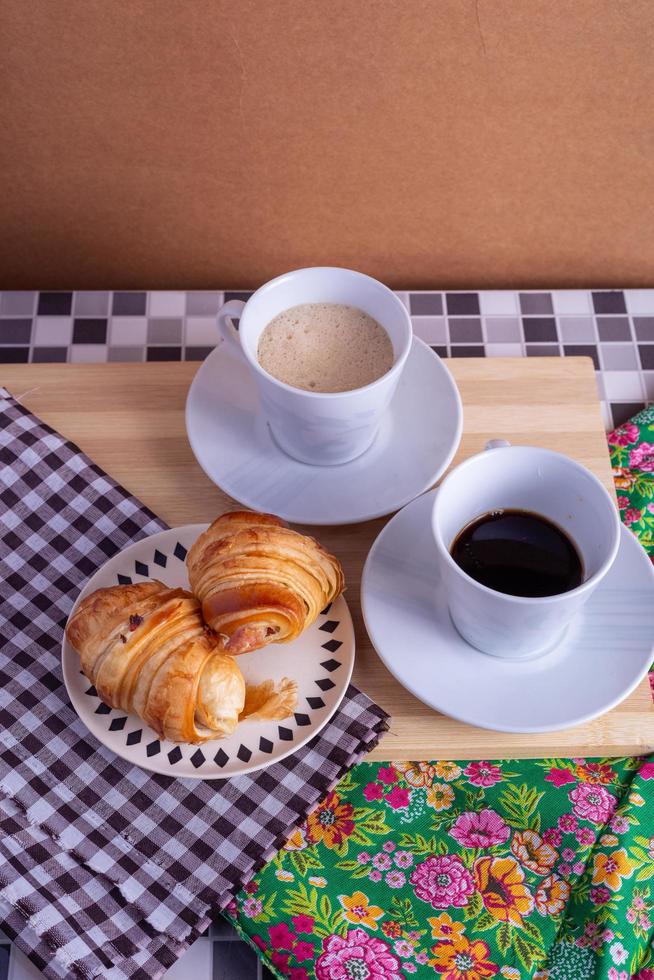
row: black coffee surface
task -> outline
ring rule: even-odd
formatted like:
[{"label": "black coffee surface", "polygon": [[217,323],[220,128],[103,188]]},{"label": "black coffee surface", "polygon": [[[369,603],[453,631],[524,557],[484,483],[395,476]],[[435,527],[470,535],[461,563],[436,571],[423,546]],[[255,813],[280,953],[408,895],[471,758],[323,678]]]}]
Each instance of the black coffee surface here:
[{"label": "black coffee surface", "polygon": [[580,585],[583,580],[583,565],[574,543],[561,529],[544,517],[527,511],[507,509],[486,514],[464,527],[454,541],[450,551],[456,563],[475,580],[496,591],[517,596],[540,597],[564,593]]}]

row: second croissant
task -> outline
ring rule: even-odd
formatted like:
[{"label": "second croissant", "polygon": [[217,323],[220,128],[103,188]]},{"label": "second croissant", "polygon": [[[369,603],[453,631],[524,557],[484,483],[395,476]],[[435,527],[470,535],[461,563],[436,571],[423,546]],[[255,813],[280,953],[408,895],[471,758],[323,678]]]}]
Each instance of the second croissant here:
[{"label": "second croissant", "polygon": [[191,588],[201,602],[204,620],[218,633],[226,638],[226,652],[234,656],[258,649],[270,643],[289,642],[315,621],[321,610],[343,592],[344,580],[341,564],[311,537],[293,531],[275,516],[244,511],[235,511],[221,516],[198,538],[188,553],[187,564]]}]

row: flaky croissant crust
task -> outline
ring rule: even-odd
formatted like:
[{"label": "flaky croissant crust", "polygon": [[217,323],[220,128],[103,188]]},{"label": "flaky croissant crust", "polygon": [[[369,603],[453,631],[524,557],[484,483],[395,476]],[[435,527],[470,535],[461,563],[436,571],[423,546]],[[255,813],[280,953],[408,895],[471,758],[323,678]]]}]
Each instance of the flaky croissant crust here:
[{"label": "flaky croissant crust", "polygon": [[235,660],[224,653],[222,641],[205,626],[197,598],[182,589],[170,589],[158,581],[100,589],[84,599],[71,617],[66,628],[66,637],[79,655],[83,672],[94,684],[100,698],[111,707],[138,714],[161,737],[177,742],[197,743],[231,734],[236,727],[245,702],[245,683]]},{"label": "flaky croissant crust", "polygon": [[344,579],[340,563],[311,537],[294,532],[275,516],[235,510],[221,516],[197,539],[187,555],[188,574],[192,590],[202,603],[202,612],[207,623],[227,640],[226,652],[236,655],[260,648],[271,642],[290,642],[315,621],[321,610],[343,591]]}]

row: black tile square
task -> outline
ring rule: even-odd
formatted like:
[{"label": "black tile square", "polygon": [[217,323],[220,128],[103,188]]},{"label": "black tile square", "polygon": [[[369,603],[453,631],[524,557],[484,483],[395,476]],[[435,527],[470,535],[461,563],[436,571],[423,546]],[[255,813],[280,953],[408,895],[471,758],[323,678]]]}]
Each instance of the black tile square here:
[{"label": "black tile square", "polygon": [[449,318],[450,343],[480,343],[483,341],[481,320],[477,318]]},{"label": "black tile square", "polygon": [[452,345],[450,349],[451,355],[453,357],[485,357],[485,349],[483,345],[478,345],[458,346]]},{"label": "black tile square", "polygon": [[634,317],[634,325],[636,337],[640,341],[654,341],[654,317]]},{"label": "black tile square", "polygon": [[534,342],[538,343],[547,342],[557,342],[556,320],[552,317],[523,317],[522,320],[524,337],[526,342]]},{"label": "black tile square", "polygon": [[181,347],[177,346],[169,347],[147,347],[147,362],[177,361],[181,361]]},{"label": "black tile square", "polygon": [[88,344],[105,344],[107,341],[107,318],[75,318],[73,328],[73,343]]},{"label": "black tile square", "polygon": [[644,370],[650,370],[654,369],[654,344],[651,345],[647,344],[639,344],[638,347],[641,365]]},{"label": "black tile square", "polygon": [[533,315],[545,315],[553,313],[553,307],[551,293],[520,293],[519,296],[521,310],[522,314]]},{"label": "black tile square", "polygon": [[618,314],[627,313],[624,295],[622,291],[603,291],[601,292],[593,292],[592,295],[594,309],[596,314]]},{"label": "black tile square", "polygon": [[232,940],[222,941],[218,939],[213,942],[213,967],[212,980],[255,980],[257,973],[257,956],[254,950],[244,942],[237,942]]},{"label": "black tile square", "polygon": [[0,347],[0,363],[14,364],[19,363],[28,363],[29,353],[29,347]]},{"label": "black tile square", "polygon": [[599,339],[604,342],[631,340],[631,334],[628,317],[609,316],[607,317],[597,317],[596,321],[598,331]]},{"label": "black tile square", "polygon": [[232,300],[239,300],[245,302],[249,299],[252,294],[252,291],[233,291],[229,292],[225,292],[224,295],[225,302]]},{"label": "black tile square", "polygon": [[438,293],[425,293],[421,294],[410,294],[409,300],[410,308],[410,313],[412,316],[429,315],[442,315],[443,311],[443,303],[442,296]]},{"label": "black tile square", "polygon": [[2,318],[0,321],[0,344],[25,344],[29,345],[31,334],[32,322],[31,318]]},{"label": "black tile square", "polygon": [[558,345],[538,344],[526,344],[525,346],[526,356],[559,356],[559,350]]},{"label": "black tile square", "polygon": [[477,293],[446,293],[447,305],[447,310],[449,315],[480,315],[479,297]]},{"label": "black tile square", "polygon": [[564,356],[589,357],[593,360],[595,370],[599,370],[600,368],[597,348],[592,345],[564,345],[563,350]]},{"label": "black tile square", "polygon": [[202,361],[211,353],[214,348],[210,347],[187,347],[185,349],[185,355],[184,359],[187,361]]},{"label": "black tile square", "polygon": [[146,312],[146,292],[114,292],[113,297],[112,315],[117,316],[144,316]]},{"label": "black tile square", "polygon": [[618,427],[626,422],[633,416],[642,410],[646,404],[642,402],[638,403],[624,402],[616,403],[612,402],[610,405],[613,422],[614,427]]},{"label": "black tile square", "polygon": [[33,363],[65,363],[67,360],[68,348],[64,347],[35,347],[33,351],[32,360]]},{"label": "black tile square", "polygon": [[447,350],[447,346],[432,346],[431,348],[439,357],[444,358],[448,357]]},{"label": "black tile square", "polygon": [[39,295],[37,315],[70,315],[72,307],[72,292],[41,292]]}]

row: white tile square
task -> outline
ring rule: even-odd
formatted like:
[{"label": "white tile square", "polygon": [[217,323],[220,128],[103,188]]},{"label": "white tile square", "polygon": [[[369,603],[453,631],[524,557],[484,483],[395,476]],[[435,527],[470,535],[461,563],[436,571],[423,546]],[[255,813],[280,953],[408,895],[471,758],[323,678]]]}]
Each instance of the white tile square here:
[{"label": "white tile square", "polygon": [[34,333],[34,346],[67,346],[71,343],[72,337],[73,322],[71,317],[44,316],[36,318]]},{"label": "white tile square", "polygon": [[112,346],[144,346],[146,343],[147,329],[147,318],[143,317],[117,317],[112,319],[109,331],[109,339]]},{"label": "white tile square", "polygon": [[645,396],[648,402],[654,402],[654,371],[646,371],[643,375],[645,390]]},{"label": "white tile square", "polygon": [[491,357],[520,357],[523,353],[520,343],[499,343],[497,344],[491,343],[485,345],[486,356]]},{"label": "white tile square", "polygon": [[628,312],[632,315],[643,316],[649,316],[654,315],[654,289],[642,289],[638,290],[624,290]]},{"label": "white tile square", "polygon": [[186,322],[186,346],[215,346],[218,342],[220,338],[217,325],[217,321],[215,317],[187,317]]},{"label": "white tile square", "polygon": [[557,315],[579,315],[588,314],[593,312],[591,298],[589,292],[584,290],[556,290],[552,291],[554,310]]},{"label": "white tile square", "polygon": [[483,291],[479,292],[481,312],[484,315],[500,315],[515,314],[519,312],[518,298],[516,293],[511,291],[501,291]]},{"label": "white tile square", "polygon": [[420,316],[422,317],[412,317],[412,322],[414,334],[428,344],[447,344],[447,324],[445,318],[441,317]]},{"label": "white tile square", "polygon": [[153,317],[160,316],[183,316],[185,312],[186,300],[186,296],[185,292],[154,291],[149,294],[149,315]]},{"label": "white tile square", "polygon": [[212,948],[213,944],[207,937],[200,937],[163,976],[162,980],[188,980],[192,977],[198,980],[209,980],[212,974]]},{"label": "white tile square", "polygon": [[619,400],[636,402],[644,400],[644,393],[642,379],[639,371],[603,371],[603,381],[606,398],[610,401],[619,401]]},{"label": "white tile square", "polygon": [[99,363],[107,361],[107,345],[103,344],[73,344],[70,349],[70,363]]}]

